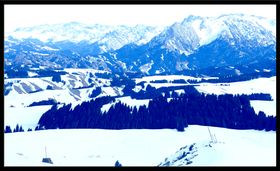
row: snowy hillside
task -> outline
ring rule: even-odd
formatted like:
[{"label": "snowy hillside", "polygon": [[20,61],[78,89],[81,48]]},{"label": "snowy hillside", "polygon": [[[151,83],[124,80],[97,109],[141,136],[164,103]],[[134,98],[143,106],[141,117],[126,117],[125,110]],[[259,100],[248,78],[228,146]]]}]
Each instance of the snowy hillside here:
[{"label": "snowy hillside", "polygon": [[[268,143],[274,144],[275,137],[271,131],[266,133],[262,132],[255,132],[251,130],[243,131],[229,130],[231,129],[224,130],[220,128],[210,127],[211,133],[218,139],[213,142],[209,140],[201,141],[192,143],[180,148],[175,154],[171,155],[164,160],[159,166],[267,166],[271,166],[276,165],[276,160],[274,159],[276,156],[276,151],[273,152],[272,147],[270,150]],[[271,136],[271,139],[267,137],[268,139],[264,141],[260,141],[262,133],[266,136]],[[263,154],[267,157],[261,157],[257,154]],[[192,129],[197,126],[191,126],[191,130]],[[206,127],[202,127],[202,128],[206,129]],[[258,142],[260,146],[258,148]],[[234,138],[230,136],[235,136]]]},{"label": "snowy hillside", "polygon": [[198,86],[196,86],[196,89],[201,92],[208,94],[241,94],[262,93],[267,93],[271,95],[272,97],[272,101],[268,101],[252,100],[250,102],[254,109],[257,114],[260,111],[264,111],[267,115],[271,115],[276,116],[276,77],[272,77],[270,78],[260,78],[247,81],[238,82],[230,83],[221,83],[217,84],[209,83],[202,83]]},{"label": "snowy hillside", "polygon": [[[86,129],[50,130],[26,132],[12,133],[4,135],[4,165],[7,166],[113,166],[117,160],[124,166],[156,166],[170,161],[169,166],[188,166],[186,163],[178,158],[184,151],[191,162],[190,166],[276,166],[276,132],[269,132],[250,130],[234,130],[214,127],[210,127],[211,133],[216,135],[218,143],[208,145],[210,138],[207,127],[205,126],[190,125],[184,132],[178,132],[172,129],[150,130],[114,130]],[[42,158],[47,156],[53,161],[53,164],[42,163]],[[191,145],[193,145],[193,149],[189,150]],[[46,148],[47,154],[44,153]]]},{"label": "snowy hillside", "polygon": [[[4,96],[5,104],[4,103],[5,115],[4,125],[9,125],[13,129],[17,124],[22,125],[25,131],[29,128],[34,129],[37,125],[39,120],[43,113],[50,109],[52,105],[48,105],[30,106],[32,103],[49,100],[53,100],[61,106],[68,104],[72,104],[72,109],[83,102],[93,99],[90,96],[95,88],[100,86],[101,92],[95,97],[110,96],[118,96],[115,102],[106,104],[101,109],[102,112],[108,111],[110,107],[118,102],[121,102],[132,107],[136,106],[138,109],[141,104],[147,106],[150,99],[133,99],[129,96],[123,93],[124,85],[120,86],[111,86],[111,79],[97,78],[95,74],[103,71],[79,69],[65,69],[67,74],[61,76],[61,82],[52,81],[52,77],[27,78],[9,79],[5,79],[5,89],[9,90],[8,94]],[[192,84],[187,81],[195,80],[199,81],[203,78],[178,75],[172,75],[168,76],[151,76],[133,79],[136,84],[143,82],[143,87],[140,85],[135,85],[133,89],[134,92],[145,91],[148,85],[157,88],[174,86],[195,85],[195,88],[200,92],[208,94],[240,94],[263,93],[269,93],[272,97],[272,101],[252,100],[250,102],[256,113],[263,111],[268,115],[276,116],[276,77],[255,79],[248,81],[228,83],[204,83]],[[179,89],[175,91],[180,94],[185,93],[183,89]],[[175,80],[183,80],[187,83],[174,83]],[[218,79],[214,77],[205,77],[205,80]],[[162,81],[166,81],[166,83],[156,82],[154,81]],[[47,89],[47,87],[52,87],[52,89]],[[89,80],[93,80],[90,84]]]},{"label": "snowy hillside", "polygon": [[6,87],[7,93],[4,97],[5,105],[5,125],[10,125],[13,129],[17,124],[21,124],[26,131],[29,128],[33,129],[37,126],[38,121],[43,113],[50,109],[52,105],[48,105],[30,106],[32,103],[36,102],[52,100],[62,105],[65,104],[73,104],[73,107],[83,102],[91,99],[89,96],[96,87],[102,87],[102,91],[99,97],[108,95],[112,96],[122,94],[122,88],[110,87],[104,87],[110,85],[110,79],[97,78],[94,74],[103,73],[105,72],[92,69],[64,69],[68,73],[61,76],[61,81],[58,82],[54,81],[52,77],[24,78],[17,78],[5,79],[4,82]]}]

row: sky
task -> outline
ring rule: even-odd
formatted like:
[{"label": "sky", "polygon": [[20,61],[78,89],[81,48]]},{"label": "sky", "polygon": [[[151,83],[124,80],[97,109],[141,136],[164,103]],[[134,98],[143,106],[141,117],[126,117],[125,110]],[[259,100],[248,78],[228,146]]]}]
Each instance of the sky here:
[{"label": "sky", "polygon": [[46,24],[54,24],[70,22],[78,22],[86,24],[95,24],[118,25],[122,24],[131,26],[139,24],[154,26],[158,25],[163,26],[170,25],[176,22],[180,22],[189,15],[193,15],[213,17],[218,16],[223,14],[238,13],[267,17],[268,18],[276,19],[276,5],[4,5],[4,32],[10,32],[21,27],[29,27]]}]

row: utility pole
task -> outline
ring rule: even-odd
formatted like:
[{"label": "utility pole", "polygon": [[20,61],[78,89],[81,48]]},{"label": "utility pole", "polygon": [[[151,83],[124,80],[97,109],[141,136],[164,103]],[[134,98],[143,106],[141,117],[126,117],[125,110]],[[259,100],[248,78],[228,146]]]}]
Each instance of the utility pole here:
[{"label": "utility pole", "polygon": [[46,145],[45,147],[45,155],[47,159],[47,154]]},{"label": "utility pole", "polygon": [[47,163],[53,164],[52,160],[50,159],[52,158],[48,158],[47,155],[47,149],[45,145],[45,158],[42,159],[42,162]]},{"label": "utility pole", "polygon": [[215,143],[217,143],[217,140],[215,134],[214,135]]},{"label": "utility pole", "polygon": [[210,131],[209,127],[207,127],[209,132],[210,137],[212,142],[214,142],[213,139],[212,135]]}]

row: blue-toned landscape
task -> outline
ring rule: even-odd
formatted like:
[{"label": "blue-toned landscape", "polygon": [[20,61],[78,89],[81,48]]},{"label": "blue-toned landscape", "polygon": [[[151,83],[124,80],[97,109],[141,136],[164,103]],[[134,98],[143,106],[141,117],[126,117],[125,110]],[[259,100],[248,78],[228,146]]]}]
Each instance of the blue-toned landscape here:
[{"label": "blue-toned landscape", "polygon": [[[4,159],[5,166],[156,166],[276,166],[276,20],[259,16],[237,13],[239,14],[225,14],[214,17],[187,15],[182,21],[178,21],[166,26],[151,26],[140,24],[134,26],[126,25],[85,24],[78,22],[68,22],[57,24],[48,24],[18,28],[11,32],[5,32],[4,47]],[[53,163],[41,162],[44,157],[50,157]]]}]

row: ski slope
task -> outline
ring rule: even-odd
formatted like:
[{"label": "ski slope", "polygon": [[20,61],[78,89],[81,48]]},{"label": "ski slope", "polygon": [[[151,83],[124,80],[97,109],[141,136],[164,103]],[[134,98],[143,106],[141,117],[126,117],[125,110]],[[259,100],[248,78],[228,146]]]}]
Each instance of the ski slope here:
[{"label": "ski slope", "polygon": [[[113,166],[117,160],[124,166],[157,166],[167,158],[171,156],[182,147],[196,143],[200,147],[211,140],[206,126],[190,125],[185,130],[185,132],[178,132],[174,129],[166,129],[150,130],[146,129],[114,130],[90,129],[82,129],[48,130],[27,132],[23,132],[4,134],[4,165],[7,166]],[[212,148],[198,148],[196,155],[192,160],[192,166],[276,166],[276,132],[270,132],[251,130],[237,130],[214,127],[209,127],[211,131],[216,137],[219,143],[213,144]],[[53,164],[42,163],[42,158],[47,155],[53,162]],[[47,154],[44,153],[46,148]]]}]

